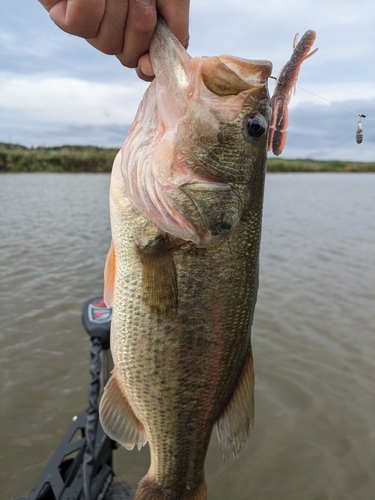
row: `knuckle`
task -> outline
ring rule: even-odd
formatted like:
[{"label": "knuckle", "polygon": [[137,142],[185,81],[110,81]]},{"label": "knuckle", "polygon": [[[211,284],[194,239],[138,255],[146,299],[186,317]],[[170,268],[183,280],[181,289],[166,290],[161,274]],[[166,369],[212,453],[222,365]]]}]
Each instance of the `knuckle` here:
[{"label": "knuckle", "polygon": [[90,39],[86,37],[86,41],[95,48],[101,52],[107,55],[116,55],[121,53],[123,49],[123,40],[120,41],[106,40],[101,39],[99,36]]},{"label": "knuckle", "polygon": [[154,31],[155,27],[155,23],[151,22],[148,19],[147,22],[142,22],[137,20],[137,21],[132,24],[132,31],[138,35],[146,36],[150,36],[151,37]]},{"label": "knuckle", "polygon": [[84,27],[80,28],[78,28],[73,31],[75,32],[69,32],[73,35],[86,39],[93,39],[97,36],[98,32],[96,29],[91,29]]},{"label": "knuckle", "polygon": [[128,68],[132,68],[132,69],[137,67],[137,64],[138,60],[133,57],[126,56],[122,54],[116,54],[117,59],[121,62],[122,65]]},{"label": "knuckle", "polygon": [[108,55],[115,55],[121,53],[123,49],[123,43],[119,41],[118,42],[114,41],[107,41],[107,43],[101,45],[100,50],[104,53]]}]

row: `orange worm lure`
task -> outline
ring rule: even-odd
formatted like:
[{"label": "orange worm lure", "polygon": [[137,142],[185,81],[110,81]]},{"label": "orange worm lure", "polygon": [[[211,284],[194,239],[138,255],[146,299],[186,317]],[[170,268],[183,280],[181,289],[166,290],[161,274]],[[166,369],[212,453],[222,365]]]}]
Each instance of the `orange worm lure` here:
[{"label": "orange worm lure", "polygon": [[273,152],[275,155],[279,155],[283,150],[286,142],[288,121],[288,107],[291,97],[292,92],[295,88],[301,66],[305,60],[315,54],[318,49],[309,52],[315,42],[316,34],[314,30],[308,30],[302,37],[298,43],[298,32],[295,36],[293,44],[293,52],[289,61],[282,68],[276,80],[276,84],[272,99],[272,114],[269,137],[268,150]]}]

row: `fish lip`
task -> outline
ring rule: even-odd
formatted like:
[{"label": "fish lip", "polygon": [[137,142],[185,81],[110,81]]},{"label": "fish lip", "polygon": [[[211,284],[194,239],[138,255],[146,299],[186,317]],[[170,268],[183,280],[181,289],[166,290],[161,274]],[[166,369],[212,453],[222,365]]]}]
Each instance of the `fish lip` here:
[{"label": "fish lip", "polygon": [[273,65],[270,61],[266,60],[246,59],[225,54],[216,57],[222,63],[230,70],[234,71],[239,78],[248,86],[248,89],[259,86],[267,86],[268,80],[272,73],[272,69]]},{"label": "fish lip", "polygon": [[159,81],[169,82],[174,80],[178,82],[179,89],[188,88],[191,84],[185,70],[187,64],[192,58],[183,46],[169,28],[162,16],[158,15],[158,20],[150,45],[149,52],[151,61],[155,75],[155,80]]}]

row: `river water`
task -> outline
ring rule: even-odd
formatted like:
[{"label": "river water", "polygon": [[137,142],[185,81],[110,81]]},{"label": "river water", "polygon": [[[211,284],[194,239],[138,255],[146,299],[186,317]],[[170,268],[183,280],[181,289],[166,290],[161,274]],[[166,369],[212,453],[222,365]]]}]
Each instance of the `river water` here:
[{"label": "river water", "polygon": [[[222,461],[215,435],[212,440],[206,463],[209,500],[373,500],[375,496],[375,174],[271,174],[267,176],[261,258],[260,288],[253,331],[253,344],[256,373],[256,417],[254,431],[237,460]],[[7,174],[0,176],[0,299],[1,317],[0,340],[0,499],[5,500],[28,493],[70,424],[72,417],[87,406],[87,388],[89,381],[89,339],[81,325],[81,306],[87,298],[101,294],[104,259],[110,242],[108,203],[109,174]],[[126,480],[134,486],[145,473],[149,462],[148,450],[129,452],[123,449],[114,453],[117,480]]]}]

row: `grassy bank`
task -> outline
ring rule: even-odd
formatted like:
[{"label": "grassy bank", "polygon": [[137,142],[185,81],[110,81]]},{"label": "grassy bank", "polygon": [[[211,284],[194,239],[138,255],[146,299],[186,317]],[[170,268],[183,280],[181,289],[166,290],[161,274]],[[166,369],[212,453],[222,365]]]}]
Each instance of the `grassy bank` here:
[{"label": "grassy bank", "polygon": [[268,172],[375,172],[375,162],[367,162],[369,163],[361,162],[337,161],[332,160],[330,161],[318,161],[306,159],[287,160],[275,158],[270,158],[268,161]]},{"label": "grassy bank", "polygon": [[[0,143],[0,172],[111,172],[112,164],[118,149],[106,148],[100,148],[92,146],[72,146],[27,148],[21,145],[4,143]],[[268,162],[268,172],[375,172],[375,162],[370,163],[335,161],[291,160],[272,158]]]},{"label": "grassy bank", "polygon": [[111,170],[113,161],[119,149],[101,148],[90,146],[66,146],[46,148],[45,147],[29,148],[19,145],[0,143],[0,172],[110,172]]}]

